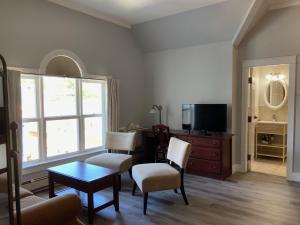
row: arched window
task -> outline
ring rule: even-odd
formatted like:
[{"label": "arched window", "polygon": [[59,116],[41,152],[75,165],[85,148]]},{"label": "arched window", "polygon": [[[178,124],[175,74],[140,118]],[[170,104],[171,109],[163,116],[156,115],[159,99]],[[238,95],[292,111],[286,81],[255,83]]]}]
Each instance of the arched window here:
[{"label": "arched window", "polygon": [[105,81],[85,78],[86,71],[82,62],[74,53],[64,50],[58,50],[50,53],[43,59],[40,69],[40,75],[36,75],[22,74],[21,80],[22,98],[23,144],[23,161],[25,165],[43,161],[63,156],[77,154],[83,151],[87,151],[101,149],[103,145],[103,139],[106,129]]}]

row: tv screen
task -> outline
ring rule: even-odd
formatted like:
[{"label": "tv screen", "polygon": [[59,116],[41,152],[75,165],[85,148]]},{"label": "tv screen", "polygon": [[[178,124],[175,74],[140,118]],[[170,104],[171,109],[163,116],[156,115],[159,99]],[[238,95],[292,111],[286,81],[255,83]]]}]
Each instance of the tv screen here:
[{"label": "tv screen", "polygon": [[208,132],[227,132],[227,104],[182,104],[182,128],[190,131],[193,130]]}]

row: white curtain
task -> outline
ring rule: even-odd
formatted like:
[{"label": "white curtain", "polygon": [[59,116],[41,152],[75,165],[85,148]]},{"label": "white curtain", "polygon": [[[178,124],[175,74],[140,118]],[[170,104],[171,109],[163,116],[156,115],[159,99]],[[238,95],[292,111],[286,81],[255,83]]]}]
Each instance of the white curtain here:
[{"label": "white curtain", "polygon": [[118,131],[119,127],[119,103],[120,105],[119,91],[120,81],[115,79],[108,79],[107,83],[108,103],[108,131],[112,131],[113,132]]},{"label": "white curtain", "polygon": [[[8,99],[9,119],[10,123],[15,121],[18,125],[17,136],[17,146],[19,153],[19,172],[20,178],[21,180],[22,174],[22,113],[21,108],[22,110],[21,99],[21,77],[20,72],[16,71],[8,71]],[[11,147],[13,142],[11,140]]]}]

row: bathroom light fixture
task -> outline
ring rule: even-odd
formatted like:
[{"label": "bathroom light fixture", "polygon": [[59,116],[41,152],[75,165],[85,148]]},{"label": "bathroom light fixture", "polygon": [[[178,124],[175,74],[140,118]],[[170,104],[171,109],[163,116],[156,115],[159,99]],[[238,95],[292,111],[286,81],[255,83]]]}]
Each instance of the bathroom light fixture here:
[{"label": "bathroom light fixture", "polygon": [[266,77],[267,80],[274,81],[284,80],[285,79],[285,75],[283,74],[274,74],[270,73],[272,74],[267,74]]}]

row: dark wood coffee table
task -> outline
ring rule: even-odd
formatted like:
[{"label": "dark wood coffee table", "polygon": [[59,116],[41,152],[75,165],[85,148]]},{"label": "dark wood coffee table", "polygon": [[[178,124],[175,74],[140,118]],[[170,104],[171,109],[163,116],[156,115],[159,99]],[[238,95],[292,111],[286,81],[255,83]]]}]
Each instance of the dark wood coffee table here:
[{"label": "dark wood coffee table", "polygon": [[[109,206],[114,205],[115,211],[119,211],[119,202],[118,173],[115,171],[110,169],[81,162],[75,162],[53,167],[48,169],[49,183],[49,198],[52,198],[58,195],[62,195],[70,193],[74,193],[78,195],[81,199],[83,206],[87,207],[88,211],[89,223],[92,224],[93,222],[95,212],[103,209]],[[102,195],[98,193],[94,194],[94,193],[109,187],[113,187],[113,200]],[[69,187],[66,189],[61,191],[55,192],[54,187],[55,182],[56,183]]]}]

